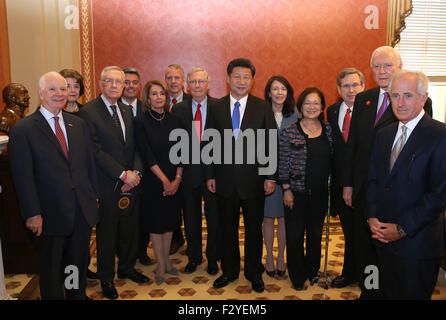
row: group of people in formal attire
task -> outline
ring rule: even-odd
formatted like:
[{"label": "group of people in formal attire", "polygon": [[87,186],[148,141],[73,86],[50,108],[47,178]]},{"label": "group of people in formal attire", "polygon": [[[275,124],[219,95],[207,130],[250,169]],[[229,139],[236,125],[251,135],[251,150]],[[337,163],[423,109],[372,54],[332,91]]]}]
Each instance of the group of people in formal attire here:
[{"label": "group of people in formal attire", "polygon": [[[336,79],[341,100],[327,108],[327,123],[324,119],[326,104],[323,92],[315,87],[304,88],[295,101],[293,87],[285,77],[277,75],[267,81],[263,99],[250,94],[257,68],[246,58],[233,59],[227,66],[228,95],[216,100],[208,95],[210,79],[206,70],[198,67],[190,69],[185,79],[190,95],[183,91],[184,73],[180,65],[168,65],[164,80],[148,81],[141,90],[141,77],[136,69],[110,66],[103,69],[99,83],[101,95],[82,106],[78,101],[84,89],[81,74],[69,69],[44,74],[39,81],[40,106],[36,112],[17,123],[11,130],[9,148],[12,171],[26,225],[34,234],[39,254],[41,298],[46,299],[86,299],[86,277],[100,280],[104,298],[115,299],[119,296],[114,284],[116,255],[118,277],[141,283],[148,282],[150,278],[134,269],[137,258],[143,264],[152,264],[146,247],[151,240],[157,264],[154,281],[158,285],[164,283],[166,274],[179,275],[178,271],[169,260],[169,255],[185,242],[181,228],[184,222],[188,262],[183,271],[192,274],[203,261],[202,242],[202,212],[207,222],[206,270],[211,276],[223,272],[213,282],[213,288],[221,288],[238,279],[240,270],[239,224],[242,213],[245,233],[244,274],[255,292],[264,292],[263,271],[270,277],[283,277],[288,272],[292,288],[304,291],[306,282],[317,284],[320,274],[322,230],[326,214],[339,215],[345,237],[345,254],[342,274],[332,281],[332,287],[341,288],[357,282],[362,290],[361,298],[412,299],[429,299],[435,286],[443,244],[443,214],[446,204],[446,125],[432,119],[432,106],[427,94],[427,79],[422,73],[403,70],[400,55],[394,48],[385,46],[373,51],[370,64],[377,87],[364,91],[364,75],[355,68],[344,68]],[[185,163],[172,162],[170,153],[176,142],[171,139],[171,133],[178,128],[187,132],[190,146],[197,145],[197,153],[211,145],[227,161],[208,163],[192,161],[195,156],[192,148]],[[259,171],[265,164],[258,160],[246,161],[253,147],[243,133],[251,130],[268,155],[276,155],[278,168],[263,176]],[[97,272],[88,271],[90,233],[96,225]],[[232,149],[204,138],[206,129],[213,129],[223,137],[231,129]],[[78,266],[78,287],[64,288],[65,267],[69,265]],[[378,266],[380,285],[368,285],[366,266]],[[262,130],[278,132],[276,141],[269,141],[271,135],[259,135]],[[278,248],[276,262],[273,253],[276,219]],[[266,247],[266,263],[262,263],[263,243]],[[242,163],[236,161],[236,152],[241,152]]]}]

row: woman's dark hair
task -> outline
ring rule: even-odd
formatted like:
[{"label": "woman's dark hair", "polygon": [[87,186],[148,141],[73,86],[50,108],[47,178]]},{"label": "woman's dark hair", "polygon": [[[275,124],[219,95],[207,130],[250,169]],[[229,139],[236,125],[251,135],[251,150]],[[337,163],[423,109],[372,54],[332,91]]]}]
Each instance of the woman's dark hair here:
[{"label": "woman's dark hair", "polygon": [[61,77],[68,78],[73,78],[76,80],[80,87],[80,91],[79,95],[80,97],[83,95],[84,91],[83,77],[82,76],[79,72],[73,69],[64,69],[59,72],[59,74],[63,76]]},{"label": "woman's dark hair", "polygon": [[279,82],[285,86],[287,90],[287,95],[283,106],[282,113],[284,117],[289,117],[294,111],[294,106],[295,102],[294,97],[294,91],[288,80],[284,77],[279,75],[277,76],[272,76],[268,81],[265,88],[264,95],[266,101],[270,103],[272,103],[272,101],[270,95],[271,86],[274,81],[278,81]]},{"label": "woman's dark hair", "polygon": [[318,95],[321,101],[321,113],[322,115],[325,108],[325,99],[323,94],[321,90],[315,87],[309,87],[311,88],[307,88],[302,91],[297,100],[296,106],[298,111],[301,113],[302,113],[302,106],[305,99],[308,95],[314,93]]},{"label": "woman's dark hair", "polygon": [[238,58],[233,60],[228,64],[227,68],[227,72],[228,76],[230,76],[234,68],[237,67],[249,68],[251,71],[252,77],[254,77],[256,70],[254,66],[250,60],[246,58]]}]

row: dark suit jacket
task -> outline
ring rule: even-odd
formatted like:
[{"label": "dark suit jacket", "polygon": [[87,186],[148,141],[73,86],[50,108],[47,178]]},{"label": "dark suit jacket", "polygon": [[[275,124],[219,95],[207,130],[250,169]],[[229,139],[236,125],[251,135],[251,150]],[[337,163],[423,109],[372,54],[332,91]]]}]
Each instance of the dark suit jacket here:
[{"label": "dark suit jacket", "polygon": [[[139,99],[137,99],[137,108],[136,117],[141,116],[144,110],[144,108],[141,100]],[[123,104],[125,105],[128,103],[124,103],[122,99],[122,96],[119,101]]]},{"label": "dark suit jacket", "polygon": [[[209,127],[217,130],[220,134],[222,138],[221,160],[223,164],[215,164],[211,166],[206,166],[206,179],[216,179],[216,193],[223,197],[229,197],[233,191],[236,191],[241,199],[246,199],[260,196],[264,194],[264,182],[265,178],[277,181],[277,169],[275,174],[268,176],[260,176],[258,169],[263,166],[258,162],[257,156],[254,164],[247,164],[246,158],[248,147],[245,141],[243,148],[243,164],[235,164],[234,159],[234,147],[232,153],[232,160],[231,164],[224,164],[225,154],[223,146],[224,134],[225,129],[232,130],[232,122],[230,106],[230,96],[228,95],[217,101],[208,117]],[[277,129],[276,122],[270,105],[264,100],[249,94],[243,118],[239,129],[243,131],[249,128],[254,130],[257,138],[257,129]],[[268,140],[263,144],[268,154]],[[276,142],[276,155],[278,155],[278,142]],[[255,146],[251,145],[249,147],[256,151]],[[232,138],[232,144],[234,145],[234,138]],[[268,138],[268,133],[265,134],[266,138]]]},{"label": "dark suit jacket", "polygon": [[77,200],[88,224],[92,227],[98,222],[97,202],[98,196],[96,170],[92,146],[87,126],[84,121],[76,116],[63,112],[64,122],[67,134],[69,153],[69,161],[65,156],[55,135],[45,118],[39,110],[18,122],[11,131],[8,147],[11,168],[20,204],[21,212],[24,219],[41,214],[43,221],[42,235],[61,236],[69,235],[73,230]]},{"label": "dark suit jacket", "polygon": [[[349,186],[353,187],[353,202],[357,196],[363,189],[367,179],[372,147],[376,133],[380,129],[392,123],[397,121],[390,104],[375,127],[374,124],[376,118],[380,88],[376,87],[360,93],[356,96],[352,116],[347,145],[345,152],[345,170],[343,171],[342,186]],[[432,116],[432,102],[429,98],[424,106],[426,113]]]},{"label": "dark suit jacket", "polygon": [[[172,108],[172,112],[181,118],[184,127],[187,131],[189,136],[189,147],[192,152],[192,139],[197,139],[197,135],[193,126],[193,122],[192,99],[188,99],[180,103],[178,103]],[[204,167],[202,163],[198,164],[192,164],[192,153],[190,151],[189,164],[183,167],[183,185],[193,188],[198,187],[204,181],[205,177],[204,171]],[[209,122],[206,120],[209,119],[209,113],[213,111],[211,110],[218,100],[214,98],[208,96],[207,101],[207,110],[205,122],[205,130],[209,128]],[[204,144],[203,141],[201,144],[200,151]]]},{"label": "dark suit jacket", "polygon": [[392,146],[398,127],[398,121],[378,132],[373,149],[367,188],[368,205],[366,214],[367,218],[374,217],[385,223],[395,223],[401,225],[408,235],[400,240],[389,243],[387,247],[396,255],[421,259],[437,258],[443,254],[443,238],[444,222],[443,213],[446,207],[446,125],[433,119],[426,113],[414,129],[390,172],[390,158]]},{"label": "dark suit jacket", "polygon": [[330,194],[331,192],[331,208],[332,212],[339,213],[342,203],[339,202],[342,201],[343,202],[341,190],[342,186],[342,175],[345,167],[344,160],[347,145],[344,139],[341,131],[338,124],[340,107],[343,101],[340,100],[327,108],[327,122],[330,123],[332,129],[333,149],[334,149],[331,185]]},{"label": "dark suit jacket", "polygon": [[79,112],[79,116],[86,120],[90,130],[91,137],[93,142],[98,174],[99,190],[102,197],[113,192],[114,187],[122,172],[126,170],[135,170],[142,171],[142,163],[139,157],[135,155],[135,142],[133,124],[133,114],[129,106],[123,105],[119,100],[118,103],[125,126],[126,138],[125,143],[122,139],[119,133],[119,129],[114,126],[112,117],[100,96],[85,105]]}]

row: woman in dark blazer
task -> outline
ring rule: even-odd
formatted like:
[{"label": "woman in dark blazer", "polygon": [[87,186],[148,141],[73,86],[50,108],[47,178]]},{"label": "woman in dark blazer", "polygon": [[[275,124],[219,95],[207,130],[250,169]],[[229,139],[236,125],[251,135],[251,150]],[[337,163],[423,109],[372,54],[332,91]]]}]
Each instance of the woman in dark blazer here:
[{"label": "woman in dark blazer", "polygon": [[64,69],[59,72],[64,78],[67,82],[67,89],[68,97],[67,102],[64,108],[65,111],[76,114],[83,105],[77,101],[82,96],[84,91],[83,78],[79,72],[75,70],[71,69]]},{"label": "woman in dark blazer", "polygon": [[180,186],[183,170],[181,166],[172,164],[169,158],[170,148],[177,142],[168,140],[172,130],[183,127],[180,118],[169,112],[169,97],[166,84],[162,81],[154,80],[148,82],[145,86],[142,93],[142,100],[146,111],[135,119],[135,133],[138,149],[144,163],[144,176],[142,180],[143,191],[142,212],[140,220],[141,226],[144,232],[149,232],[158,264],[155,275],[155,284],[160,285],[165,280],[165,273],[177,275],[178,271],[170,262],[168,258],[171,244],[172,232],[181,225],[180,204]]},{"label": "woman in dark blazer", "polygon": [[[284,256],[286,244],[285,220],[284,215],[283,192],[281,186],[276,186],[275,190],[272,194],[265,197],[263,228],[264,240],[267,252],[265,265],[266,273],[269,277],[274,277],[276,273],[281,277],[285,276],[286,269]],[[298,116],[294,108],[295,101],[294,98],[294,91],[287,79],[282,76],[273,76],[268,81],[265,88],[265,100],[271,104],[271,105],[279,132],[288,125],[296,122]],[[274,225],[277,217],[277,238],[278,248],[276,268],[274,266],[273,246],[274,240]]]},{"label": "woman in dark blazer", "polygon": [[[332,154],[332,141],[330,125],[319,119],[325,107],[325,100],[322,92],[316,88],[307,88],[300,95],[297,102],[297,109],[302,114],[303,118],[283,129],[279,136],[279,179],[282,184],[284,195],[287,254],[287,262],[288,272],[294,288],[298,290],[304,289],[304,282],[309,278],[311,286],[318,281],[321,255],[321,244],[323,224],[328,205],[328,179],[331,170]],[[304,237],[306,233],[306,249],[304,254]]]}]

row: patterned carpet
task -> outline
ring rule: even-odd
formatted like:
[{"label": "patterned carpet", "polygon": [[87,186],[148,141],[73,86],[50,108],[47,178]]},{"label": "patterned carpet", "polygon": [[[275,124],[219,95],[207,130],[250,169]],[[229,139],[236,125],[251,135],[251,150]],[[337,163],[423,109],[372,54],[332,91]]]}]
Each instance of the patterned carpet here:
[{"label": "patterned carpet", "polygon": [[[181,273],[177,276],[169,276],[164,283],[158,286],[154,281],[154,271],[157,265],[144,266],[137,262],[136,269],[148,276],[151,280],[147,283],[139,285],[129,280],[115,278],[114,283],[119,294],[118,300],[236,300],[353,300],[359,297],[360,291],[359,287],[355,284],[342,289],[336,289],[332,288],[324,289],[326,281],[323,276],[325,257],[325,225],[323,234],[321,268],[322,275],[318,283],[311,287],[308,280],[303,291],[297,291],[292,288],[288,276],[271,278],[264,273],[265,290],[262,294],[253,291],[249,281],[243,277],[243,251],[244,240],[243,223],[241,218],[240,241],[242,259],[241,272],[239,278],[224,288],[216,289],[212,288],[213,281],[221,275],[221,270],[216,276],[210,276],[205,270],[208,264],[205,259],[193,274],[182,273],[187,263],[184,246],[175,254],[170,256],[171,262]],[[328,260],[327,267],[327,273],[329,277],[336,277],[342,270],[344,247],[344,239],[339,220],[332,218],[330,223]],[[38,299],[38,277],[32,274],[19,274],[17,275],[6,275],[6,285],[7,291],[12,297],[20,299]],[[444,271],[440,270],[439,279],[432,298],[434,300],[446,300],[446,280]],[[94,300],[104,300],[99,282],[95,280],[88,280],[87,295]],[[96,254],[95,237],[93,232],[91,247],[92,258],[90,269],[96,272]],[[203,238],[206,239],[206,223],[203,219]],[[148,254],[154,260],[153,248],[149,247]],[[264,249],[264,263],[267,251]],[[273,250],[277,252],[276,245]]]}]

